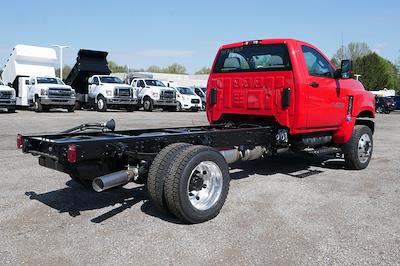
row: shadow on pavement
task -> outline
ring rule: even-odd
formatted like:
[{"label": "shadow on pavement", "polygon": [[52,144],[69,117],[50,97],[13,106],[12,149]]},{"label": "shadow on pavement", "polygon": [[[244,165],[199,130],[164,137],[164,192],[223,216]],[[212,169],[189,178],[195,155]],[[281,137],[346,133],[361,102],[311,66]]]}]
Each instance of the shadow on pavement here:
[{"label": "shadow on pavement", "polygon": [[[32,200],[36,200],[62,213],[67,213],[72,217],[78,216],[84,211],[100,209],[117,205],[115,208],[92,219],[91,222],[96,223],[100,223],[128,209],[142,201],[141,211],[149,215],[172,223],[181,224],[181,222],[172,215],[158,210],[148,199],[147,192],[145,186],[141,186],[127,189],[123,187],[114,188],[100,193],[82,187],[71,180],[66,183],[67,187],[61,189],[40,194],[30,191],[24,194]],[[323,168],[332,168],[334,169],[343,168],[343,160],[331,160],[333,157],[320,157],[313,155],[296,154],[291,152],[274,157],[266,158],[253,161],[242,162],[231,165],[231,177],[232,181],[246,178],[254,174],[267,176],[279,173],[291,176],[295,178],[303,178],[320,174],[323,170],[312,169],[312,166]]]}]

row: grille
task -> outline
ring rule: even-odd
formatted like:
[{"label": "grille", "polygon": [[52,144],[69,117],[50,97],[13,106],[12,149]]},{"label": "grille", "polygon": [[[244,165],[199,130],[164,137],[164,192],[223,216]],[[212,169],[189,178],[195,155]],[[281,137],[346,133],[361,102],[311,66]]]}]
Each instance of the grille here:
[{"label": "grille", "polygon": [[58,88],[50,88],[48,92],[48,96],[51,97],[70,97],[71,95],[71,91],[70,89]]},{"label": "grille", "polygon": [[10,99],[12,95],[12,92],[8,91],[2,91],[4,92],[0,92],[0,99]]},{"label": "grille", "polygon": [[118,94],[116,95],[123,97],[129,97],[130,95],[130,91],[131,91],[130,89],[120,88],[118,90]]},{"label": "grille", "polygon": [[174,100],[175,98],[175,93],[172,91],[162,91],[160,97],[161,100]]},{"label": "grille", "polygon": [[193,99],[192,98],[191,103],[195,104],[199,104],[200,102],[200,100],[198,99]]}]

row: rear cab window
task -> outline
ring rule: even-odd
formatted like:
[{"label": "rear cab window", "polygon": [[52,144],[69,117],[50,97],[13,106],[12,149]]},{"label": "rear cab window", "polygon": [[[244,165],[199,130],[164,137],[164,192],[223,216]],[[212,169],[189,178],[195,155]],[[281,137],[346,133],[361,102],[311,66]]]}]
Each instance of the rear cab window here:
[{"label": "rear cab window", "polygon": [[256,45],[246,45],[238,47],[222,49],[217,58],[213,71],[213,73],[251,72],[278,71],[291,70],[292,68],[286,44],[258,44]]}]

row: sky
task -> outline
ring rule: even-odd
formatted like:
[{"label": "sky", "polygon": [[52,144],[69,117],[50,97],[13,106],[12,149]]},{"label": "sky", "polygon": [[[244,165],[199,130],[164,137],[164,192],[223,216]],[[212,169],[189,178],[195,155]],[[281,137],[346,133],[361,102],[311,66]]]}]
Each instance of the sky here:
[{"label": "sky", "polygon": [[108,59],[131,68],[145,68],[151,65],[165,66],[175,63],[184,65],[190,74],[204,67],[210,67],[220,45],[239,41],[273,38],[295,38],[314,44],[330,58],[342,44],[342,35],[344,45],[350,42],[366,42],[371,49],[393,62],[400,57],[400,1],[391,0],[371,1],[327,1],[315,0],[293,1],[243,0],[217,1],[201,0],[197,1],[183,0],[156,1],[148,0],[132,1],[74,0],[63,1],[37,0],[33,1],[9,0],[2,0],[0,4],[2,26],[0,28],[0,64],[4,65],[13,47],[17,44],[25,44],[41,46],[56,44],[72,46],[63,52],[65,64],[74,65],[78,49],[87,49],[109,51]]}]

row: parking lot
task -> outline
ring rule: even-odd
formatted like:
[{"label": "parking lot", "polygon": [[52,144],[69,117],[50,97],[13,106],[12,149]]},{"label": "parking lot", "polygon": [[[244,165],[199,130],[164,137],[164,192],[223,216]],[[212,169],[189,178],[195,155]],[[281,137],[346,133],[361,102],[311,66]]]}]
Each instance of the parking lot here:
[{"label": "parking lot", "polygon": [[102,113],[91,111],[36,113],[28,111],[19,111],[13,115],[0,112],[0,264],[62,265],[71,264],[131,265],[156,264],[224,265],[267,264],[277,265],[300,264],[312,265],[349,264],[398,264],[400,260],[400,112],[377,116],[373,157],[368,169],[361,171],[348,171],[343,169],[340,160],[329,160],[308,155],[287,153],[277,157],[236,164],[231,167],[231,185],[228,198],[219,216],[206,223],[194,225],[180,224],[178,220],[157,211],[148,200],[145,186],[133,184],[101,193],[85,190],[75,183],[65,174],[41,167],[37,164],[37,158],[15,150],[16,133],[57,132],[85,122],[103,122],[114,117],[118,129],[147,128],[202,125],[207,124],[205,112],[192,113],[146,112],[139,111],[132,113],[113,111]]}]

